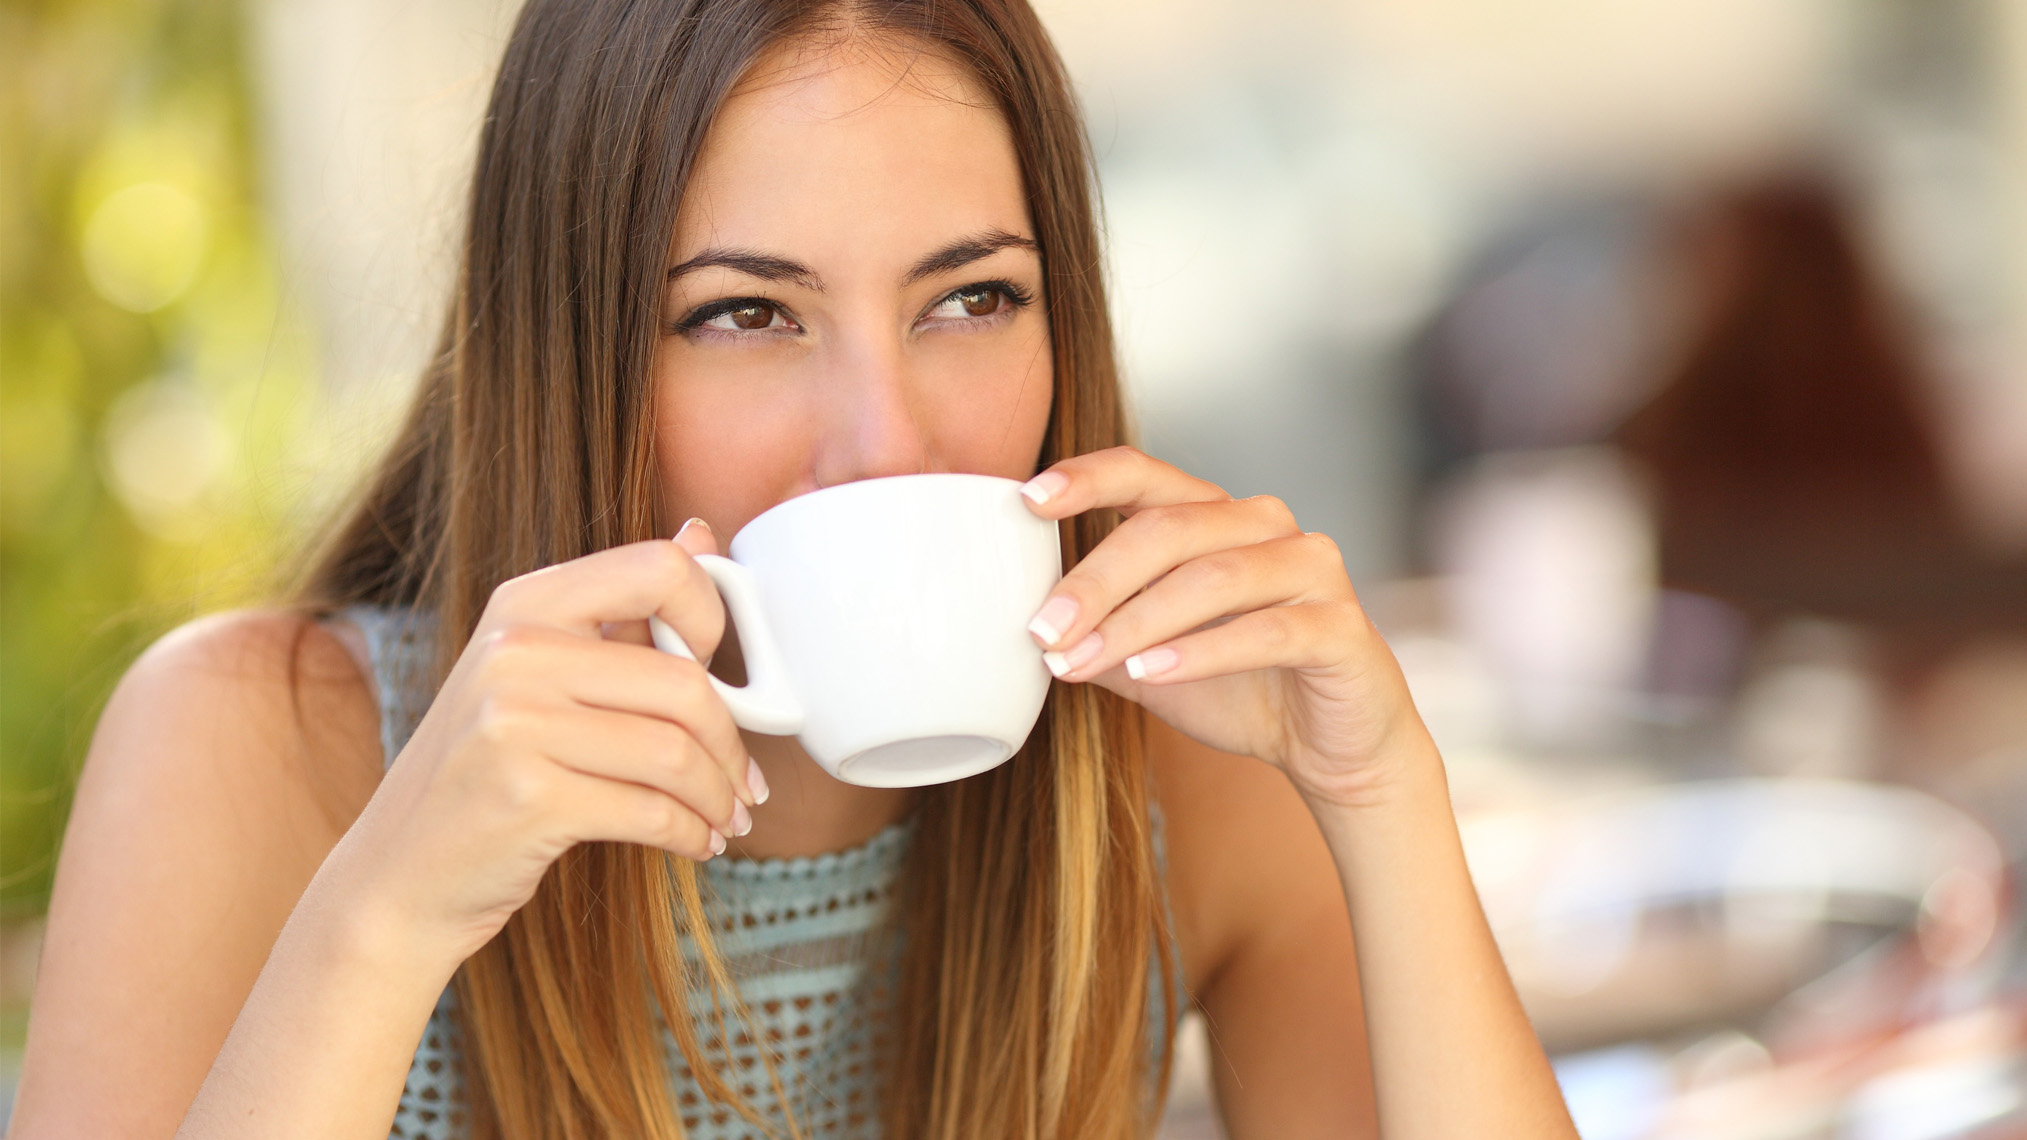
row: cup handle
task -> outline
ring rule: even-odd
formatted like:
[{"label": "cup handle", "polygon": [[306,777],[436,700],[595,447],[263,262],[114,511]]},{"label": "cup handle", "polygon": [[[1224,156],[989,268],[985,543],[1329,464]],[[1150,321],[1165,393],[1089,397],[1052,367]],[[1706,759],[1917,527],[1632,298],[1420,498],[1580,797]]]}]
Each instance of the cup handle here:
[{"label": "cup handle", "polygon": [[[749,683],[737,688],[712,675],[709,682],[724,701],[738,726],[770,735],[794,735],[802,730],[806,714],[792,689],[786,665],[759,603],[758,589],[750,571],[730,559],[714,555],[698,555],[695,560],[721,592],[739,632]],[[651,635],[658,649],[694,661],[696,657],[679,635],[658,616],[649,615]]]}]

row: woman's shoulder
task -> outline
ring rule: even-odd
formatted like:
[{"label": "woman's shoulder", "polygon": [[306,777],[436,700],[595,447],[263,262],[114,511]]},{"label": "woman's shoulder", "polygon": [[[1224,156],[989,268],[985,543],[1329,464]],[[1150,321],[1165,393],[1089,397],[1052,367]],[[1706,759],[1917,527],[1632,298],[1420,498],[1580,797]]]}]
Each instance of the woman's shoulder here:
[{"label": "woman's shoulder", "polygon": [[366,678],[334,630],[308,615],[266,608],[201,617],[170,632],[144,651],[123,677],[100,715],[77,785],[57,878],[60,892],[66,870],[146,849],[162,873],[181,873],[194,891],[237,883],[237,890],[300,887],[370,799],[381,775],[377,711]]},{"label": "woman's shoulder", "polygon": [[307,792],[333,807],[363,804],[378,779],[378,713],[361,641],[353,628],[282,608],[236,610],[205,616],[174,629],[145,650],[125,674],[102,714],[87,765],[183,766],[188,775],[279,793]]},{"label": "woman's shoulder", "polygon": [[200,618],[162,637],[133,663],[104,709],[77,784],[55,877],[15,1126],[33,1133],[135,1133],[156,1125],[172,1127],[208,1068],[301,892],[363,806],[378,779],[376,718],[365,680],[336,633],[309,617],[280,611],[245,611]]},{"label": "woman's shoulder", "polygon": [[340,706],[373,702],[369,671],[360,656],[364,643],[356,628],[345,618],[320,620],[302,612],[277,607],[231,610],[199,617],[166,633],[139,656],[122,682],[121,689],[206,690],[210,695],[240,697],[248,712],[270,712],[276,703],[312,702]]},{"label": "woman's shoulder", "polygon": [[1318,827],[1298,793],[1279,770],[1255,758],[1223,753],[1200,744],[1150,716],[1145,739],[1155,795],[1164,819],[1170,894],[1183,966],[1193,990],[1202,993],[1252,938],[1273,937],[1279,918],[1338,897],[1336,872]]}]

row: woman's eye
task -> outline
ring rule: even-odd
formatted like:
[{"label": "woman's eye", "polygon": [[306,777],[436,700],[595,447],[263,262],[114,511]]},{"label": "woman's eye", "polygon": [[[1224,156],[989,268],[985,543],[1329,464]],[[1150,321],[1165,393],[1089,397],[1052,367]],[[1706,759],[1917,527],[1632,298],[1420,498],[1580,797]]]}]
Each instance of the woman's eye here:
[{"label": "woman's eye", "polygon": [[963,288],[946,296],[928,315],[933,318],[954,319],[988,317],[1010,307],[1010,299],[1002,288],[987,285]]},{"label": "woman's eye", "polygon": [[723,309],[699,322],[699,326],[724,331],[751,331],[777,327],[787,327],[789,323],[782,312],[776,306],[763,302],[754,301]]},{"label": "woman's eye", "polygon": [[799,327],[787,311],[776,304],[759,298],[730,298],[700,307],[670,328],[671,332],[739,335],[745,333],[765,331],[798,331]]}]

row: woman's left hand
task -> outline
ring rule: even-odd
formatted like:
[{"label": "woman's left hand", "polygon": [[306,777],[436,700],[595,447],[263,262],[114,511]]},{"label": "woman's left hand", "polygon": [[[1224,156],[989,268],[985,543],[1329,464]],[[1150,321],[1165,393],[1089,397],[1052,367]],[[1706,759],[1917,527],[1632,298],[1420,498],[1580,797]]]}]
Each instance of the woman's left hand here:
[{"label": "woman's left hand", "polygon": [[1065,681],[1096,683],[1137,702],[1183,733],[1214,749],[1258,757],[1281,768],[1305,795],[1348,804],[1364,800],[1391,776],[1392,745],[1423,732],[1398,665],[1356,599],[1337,546],[1325,534],[1301,532],[1287,506],[1269,495],[1235,501],[1221,489],[1128,447],[1067,458],[1038,475],[1022,489],[1036,515],[1057,520],[1107,506],[1126,516],[1120,526],[1065,575],[1030,625],[1052,672]]}]

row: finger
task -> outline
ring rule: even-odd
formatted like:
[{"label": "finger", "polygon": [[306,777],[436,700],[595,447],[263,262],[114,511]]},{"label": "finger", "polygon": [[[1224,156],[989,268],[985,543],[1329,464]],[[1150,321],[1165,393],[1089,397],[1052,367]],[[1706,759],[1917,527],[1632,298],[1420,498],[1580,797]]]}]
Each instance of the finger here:
[{"label": "finger", "polygon": [[738,835],[750,830],[750,815],[723,772],[695,739],[680,727],[663,720],[560,703],[524,720],[522,746],[578,773],[650,787],[677,800],[724,835]]},{"label": "finger", "polygon": [[1058,520],[1100,507],[1111,507],[1129,516],[1147,507],[1228,499],[1229,495],[1220,488],[1130,447],[1117,447],[1061,460],[1023,485],[1021,490],[1035,515]]},{"label": "finger", "polygon": [[651,646],[653,643],[650,629],[645,620],[622,622],[601,622],[600,636],[603,640],[641,646]]},{"label": "finger", "polygon": [[1113,610],[1160,577],[1191,561],[1219,551],[1300,535],[1292,514],[1278,499],[1262,496],[1240,501],[1196,502],[1144,509],[1128,519],[1066,574],[1039,608],[1028,630],[1046,648],[1087,650],[1083,641]]},{"label": "finger", "polygon": [[1319,535],[1298,535],[1212,553],[1184,563],[1114,610],[1092,631],[1063,652],[1044,653],[1044,661],[1052,673],[1067,680],[1086,680],[1121,664],[1128,657],[1217,620],[1262,609],[1351,596],[1334,543]]},{"label": "finger", "polygon": [[701,658],[709,658],[724,633],[724,610],[715,588],[684,546],[668,540],[649,540],[604,550],[512,579],[496,588],[478,625],[478,633],[517,624],[545,625],[585,637],[599,637],[603,624],[643,621],[653,613],[669,623]]},{"label": "finger", "polygon": [[[706,521],[699,517],[692,517],[685,522],[675,535],[675,542],[694,558],[699,555],[719,553],[715,535]],[[654,644],[647,621],[641,620],[601,623],[601,636],[607,640],[621,641],[643,646]],[[705,653],[703,657],[707,662],[711,654]]]},{"label": "finger", "polygon": [[[711,603],[701,609],[685,611],[686,621],[675,621],[663,616],[698,660],[707,664],[711,661],[723,637],[726,621],[724,606],[715,584],[705,575],[705,587],[711,594]],[[698,556],[719,554],[716,535],[702,517],[691,517],[679,528],[674,540],[692,559],[693,568],[701,575],[701,567],[696,567],[694,561]]]},{"label": "finger", "polygon": [[1339,665],[1355,655],[1346,648],[1369,631],[1362,612],[1352,601],[1327,601],[1274,607],[1254,611],[1128,656],[1123,663],[1127,677],[1144,685],[1166,685],[1269,668],[1312,669]]},{"label": "finger", "polygon": [[674,541],[693,557],[701,555],[717,555],[719,551],[715,533],[706,521],[700,517],[690,517],[677,531]]},{"label": "finger", "polygon": [[625,842],[660,848],[690,859],[705,861],[724,850],[725,836],[683,802],[653,787],[566,772],[552,800],[564,823],[567,838],[574,842]]},{"label": "finger", "polygon": [[748,783],[752,761],[730,712],[713,690],[703,665],[649,647],[586,639],[536,626],[525,626],[495,634],[488,665],[503,688],[516,691],[558,694],[582,706],[653,717],[678,725],[696,739],[749,806],[756,802]]}]

